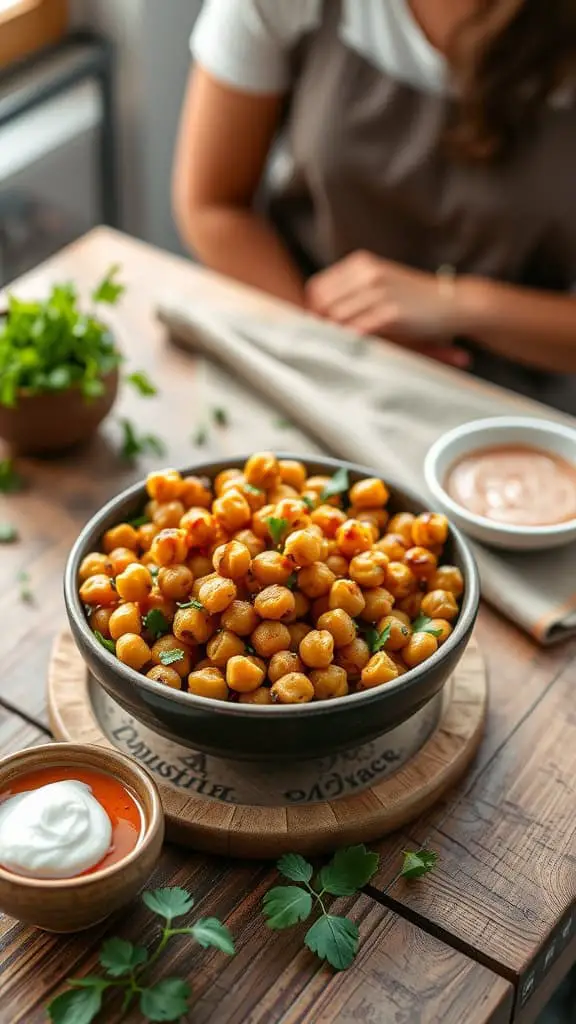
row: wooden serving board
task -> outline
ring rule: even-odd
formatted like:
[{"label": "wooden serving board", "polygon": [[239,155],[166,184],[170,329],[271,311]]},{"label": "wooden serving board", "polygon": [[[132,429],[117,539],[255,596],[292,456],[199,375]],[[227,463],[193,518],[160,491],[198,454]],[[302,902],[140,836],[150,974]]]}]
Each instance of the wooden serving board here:
[{"label": "wooden serving board", "polygon": [[[311,855],[323,853],[347,844],[372,841],[407,824],[438,800],[464,773],[476,751],[482,735],[487,707],[487,685],[485,665],[474,638],[468,647],[454,675],[436,727],[419,751],[402,767],[359,792],[333,799],[278,806],[233,803],[182,789],[162,778],[162,772],[151,770],[158,785],[166,817],[167,836],[172,841],[207,852],[245,858],[275,858],[288,851]],[[95,701],[95,686],[69,632],[64,632],[56,638],[49,666],[48,701],[51,729],[56,739],[123,747],[110,741],[110,732],[99,718],[112,711],[127,716],[108,696]],[[148,768],[156,759],[150,755],[156,735],[147,730],[147,746],[139,745],[136,757]],[[167,741],[158,737],[158,743],[166,746]],[[243,771],[239,763],[234,770]]]}]

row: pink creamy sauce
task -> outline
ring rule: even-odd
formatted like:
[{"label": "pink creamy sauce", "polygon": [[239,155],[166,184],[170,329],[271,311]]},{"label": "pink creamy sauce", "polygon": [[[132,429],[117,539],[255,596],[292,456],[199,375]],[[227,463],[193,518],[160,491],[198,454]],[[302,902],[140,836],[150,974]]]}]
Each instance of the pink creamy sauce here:
[{"label": "pink creamy sauce", "polygon": [[446,490],[453,500],[474,514],[502,524],[530,527],[554,525],[576,518],[576,466],[555,453],[527,446],[508,445],[477,450],[463,457],[450,468],[445,484]]}]

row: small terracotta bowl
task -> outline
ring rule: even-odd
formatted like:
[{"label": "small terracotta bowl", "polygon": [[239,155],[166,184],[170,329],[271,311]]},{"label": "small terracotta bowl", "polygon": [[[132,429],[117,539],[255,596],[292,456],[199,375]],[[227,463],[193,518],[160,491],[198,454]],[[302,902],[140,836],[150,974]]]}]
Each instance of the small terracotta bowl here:
[{"label": "small terracotta bowl", "polygon": [[144,817],[143,834],[136,848],[122,860],[100,871],[70,879],[52,880],[28,878],[0,868],[0,910],[13,917],[47,931],[58,933],[70,933],[86,929],[98,923],[131,901],[144,886],[159,859],[164,836],[164,818],[158,790],[150,776],[133,760],[117,752],[96,746],[70,743],[55,743],[25,749],[0,760],[0,791],[5,790],[12,780],[40,768],[70,766],[73,772],[74,766],[102,771],[114,776],[133,792],[142,809]]}]

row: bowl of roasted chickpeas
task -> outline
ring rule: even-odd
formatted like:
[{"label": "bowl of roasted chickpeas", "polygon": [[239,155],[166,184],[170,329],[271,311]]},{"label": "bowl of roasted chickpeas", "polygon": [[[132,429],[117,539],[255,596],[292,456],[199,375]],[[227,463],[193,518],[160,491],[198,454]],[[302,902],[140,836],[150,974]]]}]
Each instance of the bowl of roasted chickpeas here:
[{"label": "bowl of roasted chickpeas", "polygon": [[406,721],[440,691],[460,660],[472,630],[479,603],[478,575],[467,543],[442,514],[427,511],[420,500],[359,466],[332,459],[258,452],[250,456],[155,472],[111,501],[85,526],[70,555],[65,574],[65,600],[73,634],[90,670],[106,691],[136,718],[163,735],[189,747],[234,760],[262,761],[315,758],[361,745]]}]

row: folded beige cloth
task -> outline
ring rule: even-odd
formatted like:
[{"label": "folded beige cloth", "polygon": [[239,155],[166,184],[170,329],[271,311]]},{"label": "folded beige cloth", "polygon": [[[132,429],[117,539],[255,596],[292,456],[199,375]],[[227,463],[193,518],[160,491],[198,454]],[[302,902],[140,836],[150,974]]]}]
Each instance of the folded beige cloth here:
[{"label": "folded beige cloth", "polygon": [[[333,455],[368,466],[383,475],[426,495],[422,469],[425,455],[432,442],[449,428],[483,416],[521,414],[573,423],[570,417],[379,340],[366,340],[298,312],[287,312],[280,318],[240,313],[177,296],[162,300],[158,315],[178,344],[219,363],[231,377],[223,385],[221,376],[214,385],[221,396],[223,386],[237,392],[241,386],[240,407],[249,421],[254,389],[265,397],[271,419],[281,413],[311,439]],[[474,543],[484,598],[544,644],[555,643],[576,632],[576,545],[541,553],[498,553]],[[255,431],[261,446],[270,441],[260,415]],[[210,370],[204,384],[210,389]]]}]

